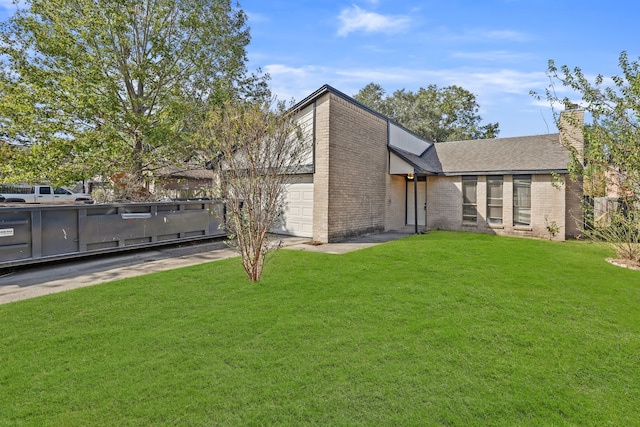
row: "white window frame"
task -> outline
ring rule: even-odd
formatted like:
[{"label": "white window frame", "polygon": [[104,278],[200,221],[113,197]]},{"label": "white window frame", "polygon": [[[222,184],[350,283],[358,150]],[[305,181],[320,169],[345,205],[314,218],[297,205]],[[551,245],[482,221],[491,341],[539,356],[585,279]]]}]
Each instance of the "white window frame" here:
[{"label": "white window frame", "polygon": [[[503,225],[504,203],[504,180],[502,175],[499,176],[487,176],[486,180],[487,192],[487,223],[493,225]],[[491,187],[499,187],[500,197],[492,197]],[[492,215],[492,211],[500,209],[500,216]]]},{"label": "white window frame", "polygon": [[513,175],[513,226],[531,226],[531,189],[532,175]]},{"label": "white window frame", "polygon": [[[476,224],[478,216],[477,205],[477,176],[462,176],[462,217],[463,223],[470,224]],[[467,196],[466,187],[473,187],[473,200],[467,199],[466,194]]]}]

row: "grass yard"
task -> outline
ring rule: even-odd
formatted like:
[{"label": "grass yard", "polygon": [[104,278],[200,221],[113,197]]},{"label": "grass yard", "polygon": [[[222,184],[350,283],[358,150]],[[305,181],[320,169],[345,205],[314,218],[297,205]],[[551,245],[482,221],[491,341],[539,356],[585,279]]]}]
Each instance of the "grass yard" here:
[{"label": "grass yard", "polygon": [[604,247],[583,242],[564,243],[449,232],[433,232],[342,255],[280,250],[269,259],[262,283],[249,283],[237,258],[95,286],[0,306],[0,425],[68,426],[233,425],[366,425],[627,426],[640,424],[640,272],[611,266],[603,259],[614,254]]}]

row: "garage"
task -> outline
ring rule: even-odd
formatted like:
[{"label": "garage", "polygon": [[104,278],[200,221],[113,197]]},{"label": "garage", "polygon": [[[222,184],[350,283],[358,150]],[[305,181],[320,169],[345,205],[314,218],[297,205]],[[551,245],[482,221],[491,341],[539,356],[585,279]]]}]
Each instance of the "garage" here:
[{"label": "garage", "polygon": [[285,200],[285,207],[281,226],[275,229],[276,233],[302,237],[312,237],[313,233],[313,183],[298,183],[289,185]]}]

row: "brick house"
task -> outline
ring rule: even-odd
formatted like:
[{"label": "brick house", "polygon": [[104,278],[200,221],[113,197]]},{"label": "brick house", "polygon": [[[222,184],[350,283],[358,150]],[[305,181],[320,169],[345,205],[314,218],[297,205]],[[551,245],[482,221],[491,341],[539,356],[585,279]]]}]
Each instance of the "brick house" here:
[{"label": "brick house", "polygon": [[313,153],[307,174],[301,174],[288,191],[286,208],[280,232],[327,242],[338,241],[351,236],[390,230],[419,231],[426,229],[458,230],[528,237],[549,237],[547,225],[556,224],[560,229],[555,239],[562,240],[576,236],[580,231],[582,194],[581,185],[569,180],[566,169],[571,155],[560,143],[560,134],[440,143],[435,144],[420,137],[330,86],[325,85],[297,104],[300,125],[304,126],[313,142]]}]

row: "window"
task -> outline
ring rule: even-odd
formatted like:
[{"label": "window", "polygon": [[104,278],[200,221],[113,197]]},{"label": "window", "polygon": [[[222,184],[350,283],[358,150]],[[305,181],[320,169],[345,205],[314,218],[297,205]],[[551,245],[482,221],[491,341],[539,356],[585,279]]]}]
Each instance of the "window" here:
[{"label": "window", "polygon": [[69,191],[63,188],[55,188],[54,190],[54,194],[59,195],[70,195],[73,194]]},{"label": "window", "polygon": [[531,225],[531,175],[514,175],[513,180],[513,221],[514,225],[523,225],[527,226]]},{"label": "window", "polygon": [[487,179],[487,222],[490,224],[503,224],[503,176],[489,176]]},{"label": "window", "polygon": [[477,176],[463,176],[462,179],[463,207],[463,222],[477,222]]}]

